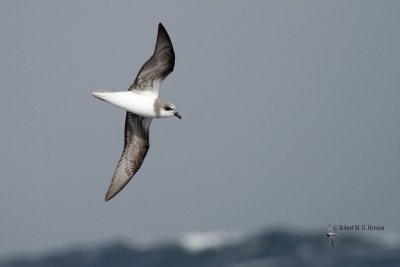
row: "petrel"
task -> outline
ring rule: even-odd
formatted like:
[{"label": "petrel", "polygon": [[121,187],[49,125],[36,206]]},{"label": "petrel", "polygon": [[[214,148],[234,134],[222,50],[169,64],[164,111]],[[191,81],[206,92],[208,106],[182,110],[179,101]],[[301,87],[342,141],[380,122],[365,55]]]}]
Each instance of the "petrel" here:
[{"label": "petrel", "polygon": [[101,92],[93,92],[93,96],[112,104],[127,111],[126,115],[124,137],[124,145],[122,154],[115,171],[105,197],[105,201],[109,200],[119,193],[128,183],[140,168],[147,153],[149,148],[149,131],[151,122],[153,118],[159,118],[175,116],[181,120],[181,116],[176,109],[175,105],[159,98],[159,90],[164,79],[173,71],[175,62],[175,56],[172,44],[169,36],[166,30],[161,23],[159,23],[156,43],[153,55],[144,63],[128,91],[110,92],[105,91]]},{"label": "petrel", "polygon": [[332,248],[336,248],[335,247],[334,241],[337,235],[338,234],[334,233],[330,226],[329,224],[328,233],[325,235],[330,238],[330,241]]}]

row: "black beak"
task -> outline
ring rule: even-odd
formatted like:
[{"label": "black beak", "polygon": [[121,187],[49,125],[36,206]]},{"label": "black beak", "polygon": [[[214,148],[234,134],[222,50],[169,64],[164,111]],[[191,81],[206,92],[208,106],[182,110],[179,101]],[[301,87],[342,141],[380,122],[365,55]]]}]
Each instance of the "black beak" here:
[{"label": "black beak", "polygon": [[183,117],[176,111],[175,110],[174,114],[177,118],[181,119]]}]

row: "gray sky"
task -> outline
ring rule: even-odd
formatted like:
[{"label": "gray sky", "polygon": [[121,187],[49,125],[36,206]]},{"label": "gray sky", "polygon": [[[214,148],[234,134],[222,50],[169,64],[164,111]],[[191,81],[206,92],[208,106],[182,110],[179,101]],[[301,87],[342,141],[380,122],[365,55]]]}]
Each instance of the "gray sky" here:
[{"label": "gray sky", "polygon": [[[82,243],[101,243],[122,238],[131,241],[172,237],[191,231],[237,230],[246,231],[284,225],[320,230],[329,223],[384,225],[386,229],[400,230],[400,214],[398,210],[400,182],[400,106],[400,33],[400,1],[171,1],[134,2],[128,1],[0,1],[0,73],[1,85],[0,110],[1,116],[0,149],[0,256],[26,252],[39,252]],[[105,203],[103,199],[122,149],[125,112],[90,96],[94,90],[127,90],[141,66],[153,52],[158,22],[162,22],[170,34],[176,54],[175,70],[163,84],[161,96],[175,104],[184,117],[181,121],[174,118],[153,120],[151,131],[151,148],[142,168],[131,183],[111,202]]]}]

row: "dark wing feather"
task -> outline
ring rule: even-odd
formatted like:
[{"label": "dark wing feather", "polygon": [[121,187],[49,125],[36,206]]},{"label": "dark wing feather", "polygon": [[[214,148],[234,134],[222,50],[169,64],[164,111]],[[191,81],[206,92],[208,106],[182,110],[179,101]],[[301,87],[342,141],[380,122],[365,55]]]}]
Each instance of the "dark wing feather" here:
[{"label": "dark wing feather", "polygon": [[108,201],[121,191],[132,178],[141,166],[149,148],[149,132],[150,124],[152,119],[144,117],[128,112],[127,111],[125,124],[124,143],[124,149],[116,168],[115,172],[104,200]]},{"label": "dark wing feather", "polygon": [[146,91],[150,91],[158,96],[162,81],[173,71],[175,62],[175,56],[172,44],[169,36],[167,32],[161,23],[160,23],[158,27],[158,32],[156,44],[154,52],[151,58],[144,63],[137,76],[133,84],[129,88],[129,90]]}]

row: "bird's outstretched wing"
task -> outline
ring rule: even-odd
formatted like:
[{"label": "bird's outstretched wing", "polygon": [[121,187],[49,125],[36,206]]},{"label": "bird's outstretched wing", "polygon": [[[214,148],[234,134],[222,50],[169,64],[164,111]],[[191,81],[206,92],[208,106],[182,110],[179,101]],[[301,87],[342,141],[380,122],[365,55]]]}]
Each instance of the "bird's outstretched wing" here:
[{"label": "bird's outstretched wing", "polygon": [[148,92],[154,95],[158,96],[162,81],[173,71],[175,62],[175,56],[171,40],[167,32],[161,23],[159,22],[157,39],[155,49],[153,54],[149,60],[147,60],[141,68],[133,84],[129,88],[129,90],[144,91]]},{"label": "bird's outstretched wing", "polygon": [[149,148],[149,134],[150,124],[152,119],[144,117],[128,112],[127,112],[126,116],[124,138],[124,148],[120,159],[118,163],[110,185],[104,200],[108,201],[121,191],[132,178],[141,166]]}]

